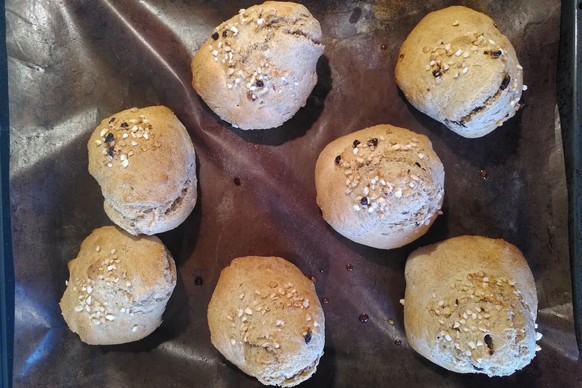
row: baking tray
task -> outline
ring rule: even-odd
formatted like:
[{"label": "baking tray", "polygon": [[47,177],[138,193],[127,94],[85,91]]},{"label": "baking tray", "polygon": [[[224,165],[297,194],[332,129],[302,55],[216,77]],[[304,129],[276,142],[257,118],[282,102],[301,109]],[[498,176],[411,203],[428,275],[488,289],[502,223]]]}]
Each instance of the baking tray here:
[{"label": "baking tray", "polygon": [[562,122],[562,127],[566,173],[569,203],[568,212],[569,237],[572,283],[573,304],[575,331],[579,351],[582,351],[582,153],[582,126],[581,103],[582,79],[579,71],[582,67],[582,57],[579,44],[579,36],[582,30],[580,25],[582,21],[582,2],[571,0],[563,2],[561,25],[558,83],[558,100]]},{"label": "baking tray", "polygon": [[[318,65],[319,81],[305,108],[279,129],[244,133],[219,120],[190,88],[189,58],[218,24],[253,3],[246,1],[61,1],[49,2],[9,0],[6,5],[10,127],[10,193],[15,275],[14,385],[21,387],[54,386],[177,386],[252,387],[260,385],[227,362],[210,344],[205,311],[220,270],[234,257],[246,255],[279,255],[295,263],[306,275],[313,276],[326,314],[326,349],[317,373],[304,386],[364,387],[369,386],[575,386],[580,384],[579,355],[575,340],[567,225],[568,207],[561,127],[556,105],[561,5],[559,1],[357,1],[304,1],[322,25],[327,50]],[[89,134],[102,118],[128,107],[163,104],[173,109],[188,129],[198,153],[199,203],[184,225],[159,236],[176,258],[179,280],[159,330],[140,342],[116,346],[87,346],[67,329],[57,306],[68,276],[66,263],[75,256],[83,239],[96,227],[111,224],[103,211],[100,189],[87,172],[86,144]],[[406,343],[399,300],[404,294],[403,268],[407,255],[417,247],[462,234],[475,234],[504,238],[522,249],[534,274],[539,296],[539,330],[543,333],[542,350],[528,367],[507,378],[452,374],[417,355]],[[344,134],[382,122],[405,127],[429,136],[446,170],[444,214],[423,238],[401,249],[382,251],[352,243],[337,234],[322,220],[315,201],[313,170],[317,155],[328,142]],[[491,15],[514,45],[525,71],[524,109],[502,127],[482,139],[463,139],[409,106],[394,83],[393,70],[398,47],[411,29],[427,12],[454,4],[463,4]],[[365,324],[359,321],[363,313],[369,317]]]},{"label": "baking tray", "polygon": [[[10,387],[12,382],[12,373],[14,310],[14,279],[12,258],[9,195],[9,122],[8,99],[8,77],[7,70],[5,12],[0,13],[0,387]],[[0,8],[4,10],[4,1],[0,1]]]}]

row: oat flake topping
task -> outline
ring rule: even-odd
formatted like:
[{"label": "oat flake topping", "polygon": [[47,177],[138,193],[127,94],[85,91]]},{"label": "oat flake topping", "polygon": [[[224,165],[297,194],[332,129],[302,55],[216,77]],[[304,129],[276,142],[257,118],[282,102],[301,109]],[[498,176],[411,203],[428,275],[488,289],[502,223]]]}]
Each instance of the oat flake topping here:
[{"label": "oat flake topping", "polygon": [[[375,214],[381,219],[385,219],[396,226],[413,223],[417,226],[430,223],[431,218],[437,211],[444,192],[443,187],[435,187],[430,171],[426,167],[430,159],[416,137],[412,136],[405,142],[393,140],[388,133],[387,138],[382,136],[365,139],[355,139],[351,146],[335,157],[333,163],[342,170],[345,176],[345,188],[344,192],[352,201],[354,211]],[[415,160],[414,164],[409,166],[404,158],[409,157],[408,153],[413,153]],[[410,202],[420,203],[417,208],[410,208]],[[388,163],[393,166],[388,174],[385,167]],[[401,169],[395,168],[398,164],[402,165]]]},{"label": "oat flake topping", "polygon": [[[130,165],[130,158],[139,152],[146,152],[150,149],[155,149],[161,147],[161,143],[156,139],[153,127],[147,118],[143,115],[140,115],[128,120],[120,120],[112,117],[107,126],[103,127],[100,132],[100,138],[95,141],[96,146],[102,148],[103,163],[111,169],[115,164],[124,169]],[[130,110],[135,113],[138,111],[136,107]]]}]

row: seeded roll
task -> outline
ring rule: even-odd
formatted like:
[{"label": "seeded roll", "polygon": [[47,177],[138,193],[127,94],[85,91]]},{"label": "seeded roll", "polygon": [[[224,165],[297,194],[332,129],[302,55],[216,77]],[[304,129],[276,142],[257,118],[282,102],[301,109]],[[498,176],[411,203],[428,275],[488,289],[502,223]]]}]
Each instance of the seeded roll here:
[{"label": "seeded roll", "polygon": [[404,322],[407,339],[411,347],[423,356],[444,368],[459,373],[481,373],[490,376],[502,376],[509,375],[529,364],[540,348],[536,343],[542,336],[536,332],[537,302],[536,288],[533,276],[523,255],[515,246],[503,240],[474,236],[461,236],[418,249],[408,257],[405,269],[406,287],[404,305]]},{"label": "seeded roll", "polygon": [[515,115],[520,106],[519,102],[522,94],[526,88],[523,84],[523,70],[518,61],[515,50],[508,39],[497,29],[493,20],[486,15],[462,6],[454,6],[427,14],[407,37],[400,49],[395,71],[396,82],[410,103],[422,112],[442,123],[457,134],[467,138],[477,138],[486,135]]},{"label": "seeded roll", "polygon": [[88,144],[89,163],[88,170],[100,185],[104,198],[104,208],[106,213],[113,222],[133,235],[143,234],[150,235],[174,229],[186,219],[195,206],[197,197],[196,157],[194,148],[188,132],[171,110],[163,106],[154,106],[139,109],[133,108],[115,114],[103,120],[90,137]]},{"label": "seeded roll", "polygon": [[322,211],[323,218],[339,233],[352,241],[376,248],[389,249],[400,247],[409,243],[425,234],[440,212],[444,195],[444,168],[427,137],[406,129],[384,124],[364,129],[339,138],[328,144],[320,154],[316,164],[315,175],[317,202]]},{"label": "seeded roll", "polygon": [[106,226],[93,231],[82,243],[77,257],[68,263],[70,275],[66,289],[60,303],[62,314],[69,328],[78,335],[83,342],[93,345],[107,345],[120,344],[139,340],[147,336],[160,326],[163,312],[176,284],[176,268],[172,257],[160,240],[154,236],[135,237],[114,226]]},{"label": "seeded roll", "polygon": [[294,386],[310,378],[315,371],[323,352],[325,337],[325,321],[323,311],[316,294],[314,284],[295,266],[282,258],[250,256],[234,259],[221,273],[208,307],[208,321],[212,343],[221,354],[248,375],[256,377],[262,384],[289,387]]},{"label": "seeded roll", "polygon": [[193,87],[209,107],[222,119],[241,129],[266,129],[280,126],[294,115],[305,103],[317,82],[316,64],[324,49],[321,43],[322,34],[320,24],[303,5],[290,2],[267,1],[263,4],[240,10],[239,14],[219,25],[192,58]]}]

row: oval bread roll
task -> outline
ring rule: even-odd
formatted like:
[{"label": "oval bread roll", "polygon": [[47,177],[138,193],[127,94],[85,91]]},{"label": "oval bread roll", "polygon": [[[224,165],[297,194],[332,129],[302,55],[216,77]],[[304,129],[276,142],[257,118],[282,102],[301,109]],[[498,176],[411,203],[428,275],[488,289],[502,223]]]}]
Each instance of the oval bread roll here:
[{"label": "oval bread roll", "polygon": [[94,230],[82,243],[77,257],[68,263],[70,275],[66,289],[60,303],[63,316],[70,329],[79,335],[82,342],[94,345],[107,345],[131,342],[144,338],[160,326],[163,312],[176,284],[176,268],[172,257],[160,240],[154,236],[135,237],[114,226],[108,226]]},{"label": "oval bread roll", "polygon": [[282,258],[249,256],[235,259],[222,271],[208,307],[208,320],[212,344],[231,362],[247,374],[256,377],[262,384],[288,387],[296,385],[309,378],[315,372],[324,348],[325,336],[325,324],[324,315],[312,281],[307,278],[297,267]]},{"label": "oval bread roll", "polygon": [[484,14],[462,6],[454,6],[430,13],[420,21],[402,44],[396,66],[395,73],[397,83],[410,103],[419,110],[445,125],[454,132],[466,138],[474,138],[481,137],[489,133],[513,116],[519,108],[523,85],[523,72],[513,47],[507,38],[497,29],[493,20]]},{"label": "oval bread roll", "polygon": [[405,269],[406,286],[404,309],[404,322],[407,339],[412,348],[431,361],[449,370],[460,373],[482,373],[491,376],[509,375],[529,364],[534,357],[537,349],[536,340],[542,337],[536,332],[537,302],[536,287],[533,276],[524,257],[516,247],[504,240],[473,236],[462,236],[418,249],[409,256]]},{"label": "oval bread roll", "polygon": [[386,125],[377,125],[341,137],[328,144],[320,154],[316,164],[315,175],[317,202],[322,211],[323,218],[340,234],[358,243],[381,249],[391,249],[406,245],[425,234],[440,212],[444,195],[444,168],[427,137],[402,128]]},{"label": "oval bread roll", "polygon": [[150,235],[167,231],[176,227],[186,219],[195,206],[197,197],[196,158],[195,151],[188,132],[171,110],[163,106],[154,106],[139,109],[133,108],[115,114],[103,120],[93,133],[88,143],[89,163],[89,173],[99,182],[104,198],[104,210],[113,222],[133,235],[142,234]]},{"label": "oval bread roll", "polygon": [[280,126],[294,115],[305,103],[317,82],[316,64],[324,49],[321,43],[322,34],[320,24],[303,5],[290,2],[269,1],[240,11],[237,15],[218,26],[210,37],[195,54],[192,59],[193,87],[209,107],[222,119],[241,129],[266,129]]}]

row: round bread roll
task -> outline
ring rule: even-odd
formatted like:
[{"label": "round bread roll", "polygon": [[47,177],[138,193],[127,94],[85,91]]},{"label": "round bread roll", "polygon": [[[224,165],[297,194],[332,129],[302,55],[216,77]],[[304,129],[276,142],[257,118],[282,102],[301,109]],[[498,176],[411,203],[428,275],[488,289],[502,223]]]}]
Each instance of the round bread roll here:
[{"label": "round bread roll", "polygon": [[536,287],[533,276],[524,257],[515,246],[503,240],[474,236],[462,236],[418,249],[409,256],[405,269],[406,287],[404,309],[404,322],[407,339],[412,348],[431,361],[449,370],[460,373],[482,373],[491,376],[509,375],[529,364],[539,347],[536,343],[542,336],[536,332],[537,302]]},{"label": "round bread roll", "polygon": [[290,2],[269,2],[240,10],[239,14],[219,25],[208,40],[201,47],[192,58],[193,87],[209,107],[222,119],[241,129],[266,129],[280,126],[289,119],[304,105],[317,82],[316,65],[325,47],[320,43],[322,35],[320,24],[303,5]]},{"label": "round bread roll", "polygon": [[324,315],[312,281],[302,274],[298,268],[282,258],[249,256],[235,259],[222,271],[208,307],[208,319],[212,344],[231,362],[247,374],[256,377],[262,384],[289,387],[294,386],[308,379],[315,372],[323,351],[325,339],[324,329],[325,325]]},{"label": "round bread roll", "polygon": [[493,20],[486,15],[462,6],[453,6],[429,14],[421,20],[402,44],[396,66],[395,73],[397,83],[410,103],[425,114],[442,123],[457,134],[467,138],[481,137],[489,133],[513,116],[519,108],[523,85],[523,72],[513,47],[507,38],[497,29]]},{"label": "round bread roll", "polygon": [[322,211],[323,218],[340,234],[358,243],[377,248],[390,249],[406,245],[425,234],[440,212],[444,195],[444,168],[427,137],[406,129],[384,124],[371,127],[341,137],[328,144],[320,154],[316,164],[315,175],[317,202]]},{"label": "round bread roll", "polygon": [[107,226],[94,230],[83,242],[77,257],[68,263],[70,275],[65,292],[60,302],[62,314],[69,328],[78,335],[83,342],[93,345],[108,345],[126,343],[144,338],[160,326],[162,314],[176,284],[176,268],[172,257],[160,240],[154,236],[133,237],[115,226]]},{"label": "round bread roll", "polygon": [[115,114],[103,120],[93,133],[88,143],[89,165],[89,173],[99,182],[104,198],[104,210],[113,222],[133,235],[144,234],[150,235],[167,231],[176,227],[186,219],[195,206],[197,197],[196,158],[194,147],[187,131],[172,111],[163,106],[154,106],[139,109],[133,108]]}]

